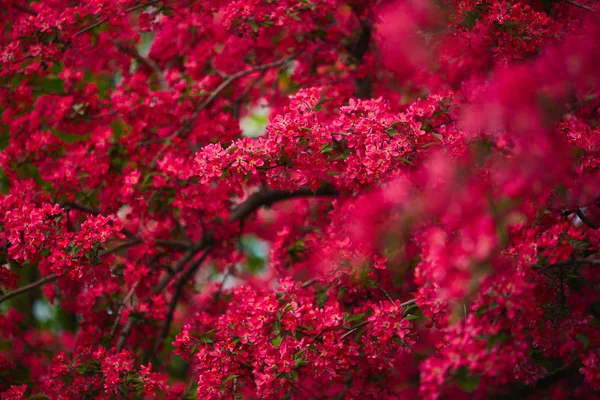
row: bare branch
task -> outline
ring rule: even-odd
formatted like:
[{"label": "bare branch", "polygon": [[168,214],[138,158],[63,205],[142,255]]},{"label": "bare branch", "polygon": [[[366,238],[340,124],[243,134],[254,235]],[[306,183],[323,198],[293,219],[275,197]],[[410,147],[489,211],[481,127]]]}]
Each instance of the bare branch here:
[{"label": "bare branch", "polygon": [[171,300],[168,312],[162,329],[160,334],[155,341],[154,349],[154,353],[157,354],[161,343],[168,335],[176,307],[183,292],[183,289],[188,282],[194,275],[198,269],[206,259],[210,253],[211,247],[209,246],[198,260],[178,279],[173,296]]},{"label": "bare branch", "polygon": [[[187,251],[178,262],[176,266],[173,268],[174,274],[184,269],[186,264],[193,259],[194,256],[203,249],[205,249],[205,251],[201,258],[178,280],[178,285],[185,279],[185,283],[193,273],[201,264],[208,255],[212,246],[212,238],[205,236]],[[136,323],[131,317],[119,335],[117,342],[117,351],[121,351],[123,348],[127,339]],[[171,281],[175,275],[167,274],[153,290],[153,294],[157,294],[163,291]],[[176,307],[179,295],[177,295],[172,302],[171,306]]]},{"label": "bare branch", "polygon": [[[367,325],[370,322],[367,320],[356,325],[348,330],[347,332],[340,336],[340,341],[346,338],[363,326]],[[401,307],[403,308],[413,304],[417,300],[413,299],[412,299],[400,304]]]},{"label": "bare branch", "polygon": [[313,192],[310,188],[304,188],[291,192],[282,190],[260,191],[252,195],[247,199],[232,210],[229,217],[229,221],[238,221],[243,219],[262,206],[268,206],[276,202],[300,197],[321,196],[336,196],[339,194],[337,190],[331,186],[327,185]]},{"label": "bare branch", "polygon": [[131,288],[121,303],[118,309],[113,327],[112,327],[110,335],[112,337],[115,335],[120,319],[123,310],[126,304],[132,297],[140,281],[138,280]]},{"label": "bare branch", "polygon": [[345,339],[345,338],[349,336],[363,326],[367,325],[370,322],[368,321],[364,321],[356,325],[347,331],[347,332],[340,336],[340,341]]},{"label": "bare branch", "polygon": [[16,4],[12,4],[11,6],[12,8],[28,14],[32,16],[37,17],[38,15],[38,13],[26,7]]},{"label": "bare branch", "polygon": [[71,210],[75,210],[90,214],[96,216],[100,214],[100,211],[98,210],[87,207],[74,202],[67,201],[65,202],[60,203],[60,207],[67,211]]},{"label": "bare branch", "polygon": [[34,289],[45,284],[53,281],[58,278],[58,274],[51,274],[32,283],[21,287],[3,295],[0,298],[0,303],[1,303],[11,298]]},{"label": "bare branch", "polygon": [[593,229],[599,229],[599,227],[597,223],[591,220],[585,215],[581,209],[582,208],[578,208],[576,212],[576,214],[582,222],[586,224],[588,226]]},{"label": "bare branch", "polygon": [[159,85],[160,89],[165,92],[170,90],[170,89],[164,77],[164,73],[163,72],[155,61],[148,57],[145,57],[139,53],[136,49],[117,43],[115,43],[115,47],[116,47],[123,52],[129,55],[137,61],[142,64],[149,68],[156,75]]},{"label": "bare branch", "polygon": [[[77,32],[74,36],[79,36],[84,33],[93,29],[101,25],[109,20],[109,17],[106,17],[86,27]],[[131,7],[123,11],[126,13],[132,12],[152,5],[160,2],[163,0],[153,0],[145,3],[140,4],[136,6]]]},{"label": "bare branch", "polygon": [[576,264],[600,265],[600,260],[598,259],[577,258],[573,258],[567,260],[559,261],[553,264],[547,266],[547,268],[552,267],[560,266],[564,266]]},{"label": "bare branch", "polygon": [[194,256],[202,250],[212,245],[212,238],[207,235],[201,239],[194,244],[186,251],[173,268],[173,274],[169,274],[162,279],[153,290],[153,293],[157,294],[163,291],[174,277],[174,274],[178,273],[184,269],[188,262],[192,260]]},{"label": "bare branch", "polygon": [[212,104],[213,101],[231,84],[238,79],[253,73],[261,71],[265,71],[272,68],[279,67],[287,64],[297,56],[297,54],[293,54],[273,62],[260,65],[238,72],[232,75],[227,76],[221,84],[206,97],[206,99],[196,106],[189,119],[185,122],[181,128],[165,139],[165,143],[151,162],[151,165],[154,165],[162,155],[168,146],[170,141],[179,136],[185,136],[190,132],[196,119],[203,110]]},{"label": "bare branch", "polygon": [[577,2],[572,0],[565,0],[565,2],[574,6],[585,10],[590,12],[595,13],[595,9],[591,7]]},{"label": "bare branch", "polygon": [[[355,60],[357,65],[359,66],[363,63],[364,57],[370,46],[372,31],[372,27],[371,22],[367,19],[360,19],[356,7],[353,7],[353,10],[360,22],[361,30],[360,34],[357,40],[353,43],[349,49],[350,53]],[[356,78],[355,83],[355,96],[358,98],[370,98],[372,94],[372,82],[369,76]]]},{"label": "bare branch", "polygon": [[131,318],[130,318],[125,326],[119,335],[116,346],[117,352],[120,352],[124,347],[125,343],[135,324],[135,320]]}]

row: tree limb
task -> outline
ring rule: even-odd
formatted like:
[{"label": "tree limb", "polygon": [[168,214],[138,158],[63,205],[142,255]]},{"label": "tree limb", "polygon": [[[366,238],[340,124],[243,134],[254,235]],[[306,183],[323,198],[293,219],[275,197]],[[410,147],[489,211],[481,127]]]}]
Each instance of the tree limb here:
[{"label": "tree limb", "polygon": [[[353,11],[359,20],[361,28],[361,32],[357,41],[353,43],[349,50],[349,52],[356,61],[357,66],[362,65],[365,53],[369,50],[372,33],[372,27],[371,22],[367,19],[360,19],[357,8],[353,6]],[[370,77],[366,76],[364,77],[356,78],[355,83],[355,96],[358,98],[370,98],[372,94],[372,82]]]},{"label": "tree limb", "polygon": [[145,57],[139,53],[136,49],[117,43],[115,43],[115,47],[116,47],[120,50],[126,54],[130,55],[135,60],[149,68],[156,75],[159,85],[160,89],[165,92],[170,90],[169,86],[164,78],[164,74],[156,62],[149,57]]},{"label": "tree limb", "polygon": [[165,139],[166,142],[153,159],[150,165],[154,165],[162,155],[168,146],[170,141],[177,137],[187,135],[191,130],[196,119],[203,110],[212,104],[212,103],[220,94],[223,91],[236,80],[255,72],[265,71],[272,68],[282,66],[287,64],[297,56],[297,53],[295,53],[273,62],[260,65],[244,70],[228,76],[224,80],[219,86],[210,93],[206,99],[196,106],[189,119],[183,123],[181,128]]},{"label": "tree limb", "polygon": [[37,17],[38,15],[38,13],[26,7],[16,4],[12,4],[11,7],[16,10],[26,13],[32,16]]},{"label": "tree limb", "polygon": [[595,13],[595,9],[591,7],[577,2],[572,0],[565,0],[565,2],[574,6],[585,10],[590,12]]},{"label": "tree limb", "polygon": [[199,259],[179,278],[175,287],[175,291],[171,300],[168,312],[162,329],[160,334],[155,341],[154,349],[154,353],[157,354],[161,343],[166,337],[168,335],[175,311],[184,287],[193,276],[208,256],[212,247],[209,245]]},{"label": "tree limb", "polygon": [[120,319],[123,310],[126,304],[132,297],[140,281],[138,280],[131,288],[121,303],[118,309],[116,316],[115,321],[110,334],[111,338],[115,335]]},{"label": "tree limb", "polygon": [[212,246],[212,239],[210,235],[206,235],[198,241],[187,250],[172,269],[174,274],[170,274],[164,277],[153,289],[153,293],[156,294],[161,293],[167,286],[176,274],[183,270],[188,262],[192,260],[194,256],[202,250],[208,248]]},{"label": "tree limb", "polygon": [[229,217],[229,221],[233,222],[242,220],[262,206],[268,206],[276,202],[300,197],[321,196],[336,196],[339,194],[337,190],[331,186],[327,185],[314,191],[309,188],[302,188],[292,192],[282,190],[260,191],[250,196],[244,201],[232,210]]},{"label": "tree limb", "polygon": [[[97,22],[85,27],[73,35],[76,37],[80,35],[97,27],[103,24],[109,20],[109,17],[105,17]],[[129,8],[123,11],[127,13],[135,11],[139,9],[147,7],[160,2],[163,0],[153,0]]]},{"label": "tree limb", "polygon": [[32,283],[21,287],[16,289],[1,296],[0,297],[0,303],[1,303],[11,298],[34,289],[45,284],[53,281],[58,278],[58,274],[51,274]]},{"label": "tree limb", "polygon": [[580,220],[584,223],[591,228],[596,230],[600,228],[599,227],[598,224],[587,217],[580,208],[577,208],[576,213]]}]

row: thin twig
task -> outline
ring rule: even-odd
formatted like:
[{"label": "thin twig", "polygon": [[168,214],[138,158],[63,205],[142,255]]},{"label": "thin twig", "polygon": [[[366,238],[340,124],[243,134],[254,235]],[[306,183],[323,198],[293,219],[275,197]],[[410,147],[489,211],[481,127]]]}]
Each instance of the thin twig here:
[{"label": "thin twig", "polygon": [[[370,322],[367,320],[356,325],[348,330],[347,332],[340,336],[340,341],[343,340],[355,332],[360,328],[368,324]],[[412,299],[400,304],[401,307],[406,307],[413,304],[416,300],[417,299]]]},{"label": "thin twig", "polygon": [[38,15],[38,13],[26,7],[17,4],[13,4],[10,6],[14,9],[21,11],[35,17],[39,16]]},{"label": "thin twig", "polygon": [[115,334],[120,321],[120,318],[122,314],[124,308],[127,302],[129,302],[133,295],[135,290],[137,287],[140,281],[138,280],[131,288],[121,303],[119,307],[117,312],[115,321],[113,326],[111,330],[110,337],[114,337]]},{"label": "thin twig", "polygon": [[600,265],[600,260],[598,259],[575,258],[574,258],[566,260],[562,261],[559,261],[553,264],[547,266],[546,268],[562,266],[565,266],[575,264],[581,264]]},{"label": "thin twig", "polygon": [[[176,273],[182,270],[185,266],[197,253],[203,249],[206,249],[204,254],[200,259],[200,263],[204,260],[212,246],[212,240],[206,236],[199,241],[182,256],[173,270]],[[131,317],[119,335],[117,342],[117,351],[122,351],[127,339],[136,323]],[[153,293],[157,294],[163,291],[173,278],[175,276],[170,274],[162,279],[157,286],[153,289]],[[197,261],[185,275],[180,278],[179,282],[185,277],[187,277],[190,272],[194,267],[197,268]]]},{"label": "thin twig", "polygon": [[117,342],[116,346],[117,352],[119,352],[123,349],[127,339],[133,328],[135,324],[135,320],[131,318],[129,318],[128,322],[120,333]]},{"label": "thin twig", "polygon": [[572,0],[565,0],[565,2],[579,8],[586,10],[590,12],[595,13],[595,9],[591,7],[577,2]]},{"label": "thin twig", "polygon": [[374,285],[384,293],[384,294],[393,305],[394,301],[394,300],[389,293],[374,281],[372,281]]},{"label": "thin twig", "polygon": [[152,166],[158,161],[168,146],[170,141],[179,136],[184,136],[190,132],[196,119],[203,110],[212,104],[215,99],[231,84],[238,79],[253,73],[266,70],[284,65],[288,63],[298,55],[295,53],[273,62],[260,65],[230,75],[197,106],[196,106],[189,119],[185,122],[181,128],[165,139],[165,143],[154,158],[151,163]]},{"label": "thin twig", "polygon": [[363,326],[367,325],[370,322],[367,320],[358,324],[351,328],[345,333],[341,336],[340,337],[340,341],[345,339],[345,338],[349,336]]},{"label": "thin twig", "polygon": [[0,303],[1,303],[11,298],[34,289],[45,284],[53,281],[58,278],[58,274],[51,274],[32,283],[21,287],[7,293],[0,297]]},{"label": "thin twig", "polygon": [[[186,251],[177,263],[172,269],[174,274],[178,273],[184,269],[188,262],[192,260],[194,256],[202,250],[208,247],[212,244],[212,239],[207,235],[198,241]],[[153,290],[153,293],[157,294],[162,292],[170,282],[174,275],[169,274],[162,279],[156,286]]]},{"label": "thin twig", "polygon": [[319,280],[315,278],[316,279],[311,279],[305,282],[300,286],[303,288],[307,288],[318,282]]},{"label": "thin twig", "polygon": [[155,341],[154,350],[154,354],[157,355],[161,343],[168,335],[173,318],[175,310],[185,286],[209,255],[211,248],[209,245],[200,258],[178,279],[175,289],[164,324],[160,334]]},{"label": "thin twig", "polygon": [[[78,36],[97,27],[101,25],[109,20],[109,17],[105,17],[95,23],[85,27],[76,33],[75,34],[74,36]],[[159,2],[164,1],[162,0],[154,0],[135,6],[131,7],[125,10],[124,9],[124,13],[129,13],[137,10],[143,8],[147,7]]]},{"label": "thin twig", "polygon": [[136,49],[125,46],[115,42],[115,47],[116,47],[123,52],[129,55],[140,63],[148,67],[157,77],[160,89],[165,92],[170,90],[170,89],[165,79],[164,74],[156,62],[149,57],[145,57],[139,53]]},{"label": "thin twig", "polygon": [[268,70],[263,70],[244,90],[235,100],[233,100],[234,105],[233,114],[234,119],[239,119],[240,113],[240,109],[244,99],[250,92],[263,78]]},{"label": "thin twig", "polygon": [[[357,67],[363,64],[365,53],[369,51],[372,33],[372,23],[367,19],[361,19],[356,5],[352,9],[359,21],[361,28],[360,34],[357,40],[349,47],[349,52],[356,61]],[[372,80],[368,75],[363,77],[357,77],[355,80],[355,96],[358,98],[370,98],[372,94]]]},{"label": "thin twig", "polygon": [[86,27],[85,27],[73,35],[76,37],[101,25],[109,20],[109,18],[107,17],[97,21],[97,22]]}]

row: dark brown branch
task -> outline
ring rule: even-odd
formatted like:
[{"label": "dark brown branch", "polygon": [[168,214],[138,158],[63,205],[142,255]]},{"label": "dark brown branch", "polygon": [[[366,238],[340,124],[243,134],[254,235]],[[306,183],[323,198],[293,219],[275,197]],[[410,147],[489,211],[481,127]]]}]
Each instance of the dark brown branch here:
[{"label": "dark brown branch", "polygon": [[194,256],[204,249],[212,245],[212,238],[209,236],[205,236],[189,248],[188,249],[173,268],[173,273],[163,277],[163,278],[152,291],[156,294],[161,293],[167,286],[173,278],[174,274],[178,273],[184,269],[188,262],[192,260]]},{"label": "dark brown branch", "polygon": [[58,274],[51,274],[32,283],[21,287],[7,293],[0,297],[0,303],[1,303],[11,298],[34,289],[45,284],[53,281],[58,278]]},{"label": "dark brown branch", "polygon": [[596,265],[600,265],[600,260],[596,259],[576,258],[572,258],[574,259],[563,260],[565,261],[559,261],[553,264],[547,266],[547,268],[551,267],[564,266],[576,264],[585,264]]},{"label": "dark brown branch", "polygon": [[75,37],[80,35],[97,27],[108,21],[110,19],[107,17],[100,20],[95,23],[83,28],[74,35]]},{"label": "dark brown branch", "polygon": [[504,399],[509,400],[521,398],[527,398],[535,392],[546,390],[563,379],[572,376],[578,372],[581,363],[572,363],[549,374],[535,382],[535,385],[524,386],[520,386],[510,391],[492,396],[491,399],[500,400]]},{"label": "dark brown branch", "polygon": [[159,84],[160,89],[165,92],[170,90],[170,89],[164,77],[163,72],[155,61],[148,57],[143,56],[135,49],[115,42],[115,46],[124,53],[129,55],[137,61],[142,64],[149,68],[156,76]]},{"label": "dark brown branch", "polygon": [[155,341],[154,350],[155,355],[158,353],[161,343],[168,335],[173,318],[176,307],[183,292],[183,289],[209,255],[211,248],[209,245],[202,255],[178,280],[176,284],[175,289],[163,327],[160,334]]},{"label": "dark brown branch", "polygon": [[256,66],[236,73],[232,75],[227,76],[221,84],[206,97],[206,99],[196,106],[189,119],[185,122],[181,128],[165,139],[166,142],[156,155],[150,165],[154,165],[164,152],[168,146],[170,141],[177,137],[187,135],[191,130],[196,119],[203,110],[212,104],[215,99],[231,84],[238,79],[253,73],[258,72],[265,71],[269,69],[282,66],[287,64],[298,55],[294,54],[276,61]]},{"label": "dark brown branch", "polygon": [[[121,232],[131,239],[130,241],[122,244],[117,247],[106,252],[105,254],[112,253],[143,243],[144,241],[127,229],[122,229]],[[73,210],[80,211],[94,216],[101,215],[101,211],[87,207],[74,202],[64,202],[59,205],[66,211]],[[169,248],[176,250],[187,250],[191,245],[185,242],[159,239],[154,240],[150,239],[158,246]]]},{"label": "dark brown branch", "polygon": [[[372,27],[370,21],[367,19],[360,19],[361,32],[356,42],[349,48],[349,52],[356,61],[357,66],[359,66],[363,63],[364,57],[369,48],[372,34]],[[372,82],[370,77],[366,76],[360,78],[356,78],[355,83],[355,96],[358,98],[370,98],[372,94]],[[355,9],[354,11],[359,19],[358,11]]]},{"label": "dark brown branch", "polygon": [[301,286],[303,288],[307,288],[311,286],[319,281],[318,279],[311,279],[309,280],[304,282]]},{"label": "dark brown branch", "polygon": [[[100,257],[109,254],[114,254],[127,249],[144,243],[144,241],[140,238],[137,237],[129,241],[122,243],[114,248],[108,249],[100,253]],[[189,249],[190,245],[184,242],[164,240],[154,240],[154,242],[157,246],[162,247],[168,248],[175,251],[184,251]]]},{"label": "dark brown branch", "polygon": [[111,339],[115,334],[119,324],[120,318],[122,314],[122,312],[126,304],[132,297],[136,288],[138,285],[140,281],[138,280],[131,288],[121,303],[118,309],[116,316],[115,321],[110,333]]},{"label": "dark brown branch", "polygon": [[26,7],[16,4],[12,4],[11,6],[12,8],[28,14],[32,16],[37,17],[38,15],[38,13]]},{"label": "dark brown branch", "polygon": [[[101,25],[109,20],[109,17],[105,17],[95,23],[85,27],[76,33],[75,34],[74,36],[78,36],[97,27]],[[143,8],[153,5],[153,4],[161,2],[163,0],[152,0],[154,1],[149,1],[129,8],[124,11],[126,13],[132,12],[137,10]]]},{"label": "dark brown branch", "polygon": [[247,69],[228,76],[216,89],[212,91],[206,99],[200,104],[195,109],[187,124],[186,130],[190,129],[200,112],[209,106],[219,95],[223,91],[231,84],[238,79],[253,73],[261,71],[265,71],[269,69],[282,66],[287,64],[298,55],[297,54],[293,54],[282,59],[269,63],[264,64]]},{"label": "dark brown branch", "polygon": [[[160,293],[164,290],[174,277],[176,273],[184,269],[187,263],[192,260],[195,255],[199,253],[202,249],[206,249],[204,254],[200,259],[200,264],[208,254],[213,242],[211,237],[207,235],[193,245],[181,258],[173,269],[174,274],[169,274],[162,279],[157,286],[153,289],[153,293],[156,294]],[[136,323],[134,319],[130,318],[118,337],[116,347],[118,351],[122,351],[127,339]],[[186,272],[184,276],[188,276]],[[183,279],[183,276],[179,279]],[[174,307],[176,307],[176,301]]]},{"label": "dark brown branch", "polygon": [[[91,215],[96,216],[101,215],[101,212],[98,210],[90,208],[74,202],[67,201],[67,202],[60,203],[60,207],[64,209],[65,211],[74,210],[80,211]],[[120,231],[129,238],[133,240],[138,239],[137,236],[130,231],[124,228]]]},{"label": "dark brown branch", "polygon": [[100,211],[98,210],[87,207],[74,202],[67,201],[67,202],[60,203],[60,207],[64,209],[65,211],[74,210],[80,211],[89,214],[96,216],[100,214]]},{"label": "dark brown branch", "polygon": [[129,318],[128,322],[120,333],[117,342],[116,346],[117,352],[120,352],[124,347],[125,343],[135,324],[135,320],[131,318]]},{"label": "dark brown branch", "polygon": [[[347,332],[340,336],[340,341],[346,338],[363,326],[367,325],[370,322],[367,320],[356,325],[348,330]],[[400,304],[401,307],[404,308],[409,306],[415,303],[416,299],[412,299]]]},{"label": "dark brown branch", "polygon": [[576,211],[576,215],[578,216],[580,220],[588,226],[593,229],[599,229],[599,227],[597,223],[589,219],[583,212],[579,207]]},{"label": "dark brown branch", "polygon": [[370,322],[368,321],[364,321],[360,323],[349,329],[347,332],[340,336],[340,341],[345,339],[345,338],[349,336],[363,326],[367,325]]},{"label": "dark brown branch", "polygon": [[233,102],[233,115],[234,119],[239,119],[240,113],[240,109],[245,98],[250,92],[263,78],[266,73],[266,70],[263,70],[244,90],[241,95],[236,98]]},{"label": "dark brown branch", "polygon": [[304,188],[291,192],[282,190],[260,191],[252,195],[232,210],[228,220],[232,222],[241,220],[251,214],[259,208],[265,206],[269,206],[276,202],[300,197],[321,196],[336,196],[339,194],[336,189],[330,186],[325,186],[313,192],[310,188]]},{"label": "dark brown branch", "polygon": [[585,10],[590,12],[595,13],[595,9],[591,7],[577,2],[572,0],[565,0],[565,2],[574,6]]}]

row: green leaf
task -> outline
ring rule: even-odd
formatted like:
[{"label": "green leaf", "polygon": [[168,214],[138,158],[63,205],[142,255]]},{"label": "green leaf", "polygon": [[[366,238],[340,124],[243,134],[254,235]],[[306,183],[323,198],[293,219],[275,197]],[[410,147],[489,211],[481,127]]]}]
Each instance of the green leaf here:
[{"label": "green leaf", "polygon": [[277,338],[272,339],[271,343],[272,343],[273,346],[278,347],[281,345],[283,338],[280,336],[275,337]]},{"label": "green leaf", "polygon": [[479,376],[475,375],[470,375],[468,370],[464,367],[459,369],[456,379],[456,383],[459,388],[466,392],[470,393],[474,391],[478,387],[481,380]]},{"label": "green leaf", "polygon": [[307,360],[300,358],[296,358],[294,361],[294,367],[300,367],[307,364],[308,362]]},{"label": "green leaf", "polygon": [[281,331],[281,322],[278,320],[277,319],[274,323],[274,333],[277,335],[279,335]]},{"label": "green leaf", "polygon": [[575,335],[578,340],[583,344],[586,349],[588,348],[590,342],[588,338],[587,337],[579,333]]},{"label": "green leaf", "polygon": [[332,152],[333,150],[333,149],[328,143],[324,143],[320,151],[320,153],[325,153]]},{"label": "green leaf", "polygon": [[230,381],[240,376],[238,375],[231,375],[227,377],[223,382],[223,384],[225,384]]},{"label": "green leaf", "polygon": [[399,158],[398,160],[410,165],[415,166],[415,164],[411,162],[411,161],[406,158]]},{"label": "green leaf", "polygon": [[258,25],[254,19],[250,19],[248,22],[249,25],[252,29],[255,34],[258,30]]},{"label": "green leaf", "polygon": [[45,80],[41,82],[41,86],[44,91],[52,93],[60,94],[64,94],[64,81],[61,79],[48,79],[50,80]]},{"label": "green leaf", "polygon": [[42,393],[37,393],[39,394],[35,394],[29,397],[29,399],[51,399],[48,396]]},{"label": "green leaf", "polygon": [[433,135],[443,143],[444,143],[444,140],[442,135],[438,133],[434,132],[432,132]]},{"label": "green leaf", "polygon": [[347,318],[345,319],[347,323],[348,322],[356,322],[362,320],[365,315],[365,313],[361,313],[359,314],[351,315]]},{"label": "green leaf", "polygon": [[10,183],[7,176],[4,172],[2,168],[0,166],[0,193],[7,195],[10,189]]},{"label": "green leaf", "polygon": [[317,112],[321,110],[324,104],[332,100],[331,98],[322,98],[313,108],[313,110]]},{"label": "green leaf", "polygon": [[500,343],[506,340],[508,336],[507,337],[507,333],[501,332],[497,334],[492,336],[488,339],[488,349],[490,349],[496,345],[498,343]]},{"label": "green leaf", "polygon": [[161,13],[167,16],[172,17],[174,15],[171,7],[162,6],[160,10]]},{"label": "green leaf", "polygon": [[386,131],[388,135],[391,135],[389,136],[393,137],[399,134],[400,133],[396,130],[392,128],[388,128]]}]

